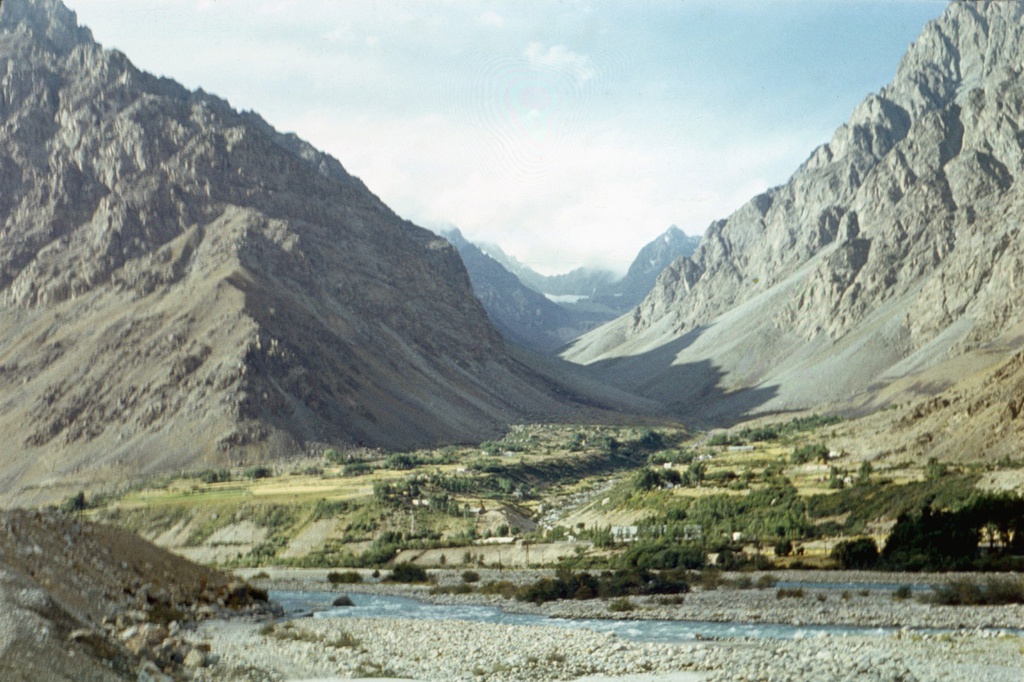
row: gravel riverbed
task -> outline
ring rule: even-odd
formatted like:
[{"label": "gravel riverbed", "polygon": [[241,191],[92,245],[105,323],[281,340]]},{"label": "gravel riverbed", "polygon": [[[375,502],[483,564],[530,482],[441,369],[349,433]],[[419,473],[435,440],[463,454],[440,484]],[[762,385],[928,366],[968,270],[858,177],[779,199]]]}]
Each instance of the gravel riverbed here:
[{"label": "gravel riverbed", "polygon": [[[849,591],[806,589],[803,598],[777,598],[775,589],[722,589],[690,592],[680,605],[662,606],[645,599],[634,599],[635,611],[613,614],[602,601],[552,603],[538,607],[481,595],[428,596],[422,587],[385,585],[329,586],[323,572],[277,572],[267,584],[270,588],[330,591],[382,591],[427,599],[476,603],[500,603],[503,607],[562,617],[613,617],[891,626],[898,629],[875,636],[816,635],[788,640],[736,639],[665,644],[644,643],[583,629],[375,618],[305,618],[271,624],[254,622],[207,622],[188,635],[196,645],[209,645],[213,665],[195,672],[198,680],[274,680],[387,677],[422,680],[567,680],[600,675],[622,680],[632,675],[676,675],[662,679],[722,681],[729,680],[931,680],[1019,682],[1024,678],[1024,641],[1018,633],[1004,630],[1024,627],[1024,610],[1020,607],[939,607],[912,600],[895,600],[888,590]],[[537,579],[537,571],[518,576],[505,572],[500,577],[518,582]],[[440,573],[438,582],[453,581],[458,572]],[[911,629],[925,627],[947,630],[928,635]],[[860,582],[890,582],[872,574]]]}]

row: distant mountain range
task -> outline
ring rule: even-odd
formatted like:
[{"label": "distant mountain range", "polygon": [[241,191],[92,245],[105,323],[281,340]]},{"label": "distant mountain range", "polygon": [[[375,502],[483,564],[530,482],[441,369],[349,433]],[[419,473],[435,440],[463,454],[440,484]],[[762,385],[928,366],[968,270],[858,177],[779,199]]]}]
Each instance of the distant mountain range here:
[{"label": "distant mountain range", "polygon": [[622,314],[641,302],[650,291],[661,272],[678,258],[692,255],[701,241],[700,237],[687,235],[674,224],[661,235],[643,247],[633,261],[624,277],[616,277],[611,271],[581,267],[566,273],[550,276],[541,275],[504,252],[499,245],[491,244],[478,245],[480,249],[518,277],[523,284],[550,297],[585,297],[592,304],[603,306],[613,313]]},{"label": "distant mountain range", "polygon": [[663,234],[642,248],[624,277],[616,278],[611,272],[581,267],[561,275],[544,276],[526,266],[494,244],[476,245],[466,240],[458,230],[441,233],[459,249],[476,292],[492,321],[507,339],[536,350],[549,351],[557,349],[584,333],[620,315],[639,303],[650,291],[658,275],[677,258],[691,255],[700,241],[700,237],[690,237],[673,225]]}]

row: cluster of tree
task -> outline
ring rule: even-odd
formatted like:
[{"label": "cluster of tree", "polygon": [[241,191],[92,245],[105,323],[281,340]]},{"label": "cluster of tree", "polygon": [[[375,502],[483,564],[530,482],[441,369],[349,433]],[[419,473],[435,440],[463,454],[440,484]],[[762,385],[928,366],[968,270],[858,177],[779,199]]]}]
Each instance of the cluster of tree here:
[{"label": "cluster of tree", "polygon": [[[1024,499],[1017,494],[980,494],[957,510],[933,509],[931,501],[926,502],[917,514],[900,514],[886,541],[883,551],[879,552],[873,540],[864,538],[841,542],[833,549],[832,556],[843,568],[883,568],[891,570],[967,570],[1020,567],[1024,562]],[[983,555],[978,551],[983,539],[987,541],[987,552]]]},{"label": "cluster of tree", "polygon": [[680,594],[689,592],[690,586],[686,573],[679,571],[663,571],[657,574],[645,569],[635,569],[608,571],[596,576],[586,572],[576,573],[567,569],[559,569],[554,578],[543,578],[520,589],[515,596],[519,600],[539,604],[544,602],[565,599],[585,600],[601,598],[663,594]]},{"label": "cluster of tree", "polygon": [[722,446],[735,445],[742,445],[755,442],[768,442],[778,440],[786,436],[801,432],[812,431],[819,428],[841,422],[842,418],[836,415],[809,415],[811,416],[794,418],[788,422],[756,427],[747,427],[734,434],[728,433],[718,434],[710,439],[709,444]]}]

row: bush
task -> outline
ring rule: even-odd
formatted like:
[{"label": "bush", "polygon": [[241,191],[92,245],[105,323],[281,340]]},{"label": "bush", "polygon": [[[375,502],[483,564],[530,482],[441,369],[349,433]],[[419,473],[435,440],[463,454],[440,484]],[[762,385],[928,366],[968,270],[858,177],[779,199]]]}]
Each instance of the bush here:
[{"label": "bush", "polygon": [[791,540],[787,539],[783,539],[775,544],[774,549],[776,556],[783,557],[787,557],[793,552],[793,546]]},{"label": "bush", "polygon": [[402,563],[395,566],[389,575],[384,578],[384,582],[415,583],[429,582],[429,576],[424,568],[409,563]]},{"label": "bush", "polygon": [[369,464],[364,462],[345,463],[342,468],[342,476],[351,477],[359,476],[371,473],[373,471],[373,467]]},{"label": "bush", "polygon": [[857,539],[841,541],[831,550],[830,557],[838,563],[841,568],[848,569],[872,569],[877,565],[879,558],[879,553],[876,542],[871,538],[857,538]]},{"label": "bush", "polygon": [[269,468],[265,466],[255,466],[246,470],[245,475],[248,478],[254,480],[273,477],[273,471]]},{"label": "bush", "polygon": [[215,470],[212,469],[203,471],[198,474],[198,477],[203,483],[210,484],[225,482],[229,482],[231,479],[231,473],[229,469],[223,468]]},{"label": "bush", "polygon": [[332,571],[327,574],[328,581],[332,584],[351,584],[364,582],[361,574],[355,571],[350,571],[340,572]]},{"label": "bush", "polygon": [[817,460],[826,462],[829,454],[829,449],[822,443],[804,445],[795,449],[792,455],[792,462],[795,464],[803,464]]},{"label": "bush", "polygon": [[64,500],[60,507],[61,510],[67,513],[81,512],[87,508],[87,502],[84,492],[80,492]]},{"label": "bush", "polygon": [[699,569],[704,567],[706,563],[706,554],[698,545],[690,543],[686,544],[680,544],[670,541],[662,540],[657,542],[637,543],[618,557],[617,564],[620,568],[627,569],[667,570],[676,569]]},{"label": "bush", "polygon": [[1020,578],[991,578],[983,586],[970,579],[961,579],[953,580],[945,585],[933,588],[932,603],[947,605],[991,605],[1024,604],[1024,581]]},{"label": "bush", "polygon": [[462,573],[462,579],[464,583],[477,583],[480,579],[480,575],[475,571],[471,570],[467,570]]},{"label": "bush", "polygon": [[803,588],[799,587],[797,588],[779,588],[776,593],[777,599],[790,598],[804,598],[804,592]]},{"label": "bush", "polygon": [[901,585],[895,590],[892,595],[893,599],[899,601],[903,601],[909,599],[912,595],[912,588],[908,585]]},{"label": "bush", "polygon": [[517,588],[515,584],[510,581],[489,581],[478,588],[479,593],[484,594],[491,594],[500,595],[508,599],[517,595]]},{"label": "bush", "polygon": [[474,592],[473,586],[464,583],[458,585],[438,586],[431,588],[429,592],[432,595],[457,594],[469,594]]},{"label": "bush", "polygon": [[629,612],[635,610],[635,606],[627,597],[620,597],[609,602],[607,607],[609,611],[616,612]]}]

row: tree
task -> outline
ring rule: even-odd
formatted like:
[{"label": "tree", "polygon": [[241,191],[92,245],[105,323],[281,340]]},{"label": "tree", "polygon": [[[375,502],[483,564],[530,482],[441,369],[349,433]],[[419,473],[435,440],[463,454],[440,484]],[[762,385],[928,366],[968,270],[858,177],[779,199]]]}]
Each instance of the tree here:
[{"label": "tree", "polygon": [[877,565],[879,558],[879,553],[877,545],[873,539],[864,537],[840,542],[832,550],[830,557],[838,563],[843,569],[871,569]]},{"label": "tree", "polygon": [[828,461],[829,449],[822,443],[804,445],[795,449],[792,456],[792,462],[795,464],[804,464],[816,460],[822,461],[824,463]]},{"label": "tree", "polygon": [[61,508],[65,512],[70,513],[83,512],[87,507],[86,496],[82,490],[76,494],[68,498],[62,503]]}]

